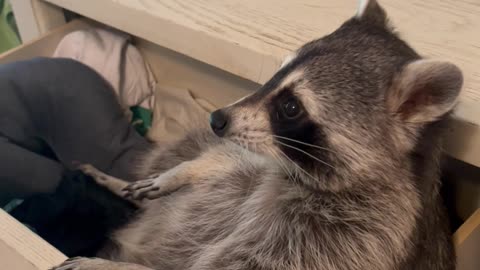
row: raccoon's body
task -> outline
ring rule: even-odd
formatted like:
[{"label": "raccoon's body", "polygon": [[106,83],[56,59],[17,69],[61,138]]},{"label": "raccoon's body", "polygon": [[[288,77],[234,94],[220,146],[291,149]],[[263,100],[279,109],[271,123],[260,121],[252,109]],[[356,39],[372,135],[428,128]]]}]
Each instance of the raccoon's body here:
[{"label": "raccoon's body", "polygon": [[439,194],[439,160],[441,156],[441,133],[458,96],[462,83],[462,74],[453,64],[423,59],[391,31],[384,12],[375,1],[363,1],[358,14],[330,35],[303,46],[287,61],[273,78],[254,94],[211,114],[211,130],[201,127],[171,148],[154,150],[143,165],[142,177],[160,173],[157,177],[127,186],[128,196],[135,198],[148,198],[137,217],[127,226],[112,234],[112,243],[99,255],[105,259],[73,259],[57,269],[219,269],[223,270],[272,269],[349,269],[454,269],[455,261],[447,223]]},{"label": "raccoon's body", "polygon": [[[148,202],[144,211],[126,228],[116,232],[113,236],[116,248],[101,256],[116,261],[126,261],[148,266],[154,269],[357,269],[431,269],[435,268],[396,267],[409,263],[410,252],[419,242],[412,234],[417,230],[420,207],[420,198],[412,182],[397,181],[410,173],[407,169],[389,170],[390,179],[371,179],[368,184],[360,185],[341,191],[316,191],[299,185],[276,163],[240,149],[227,143],[207,146],[207,155],[215,156],[204,166],[209,166],[210,173],[219,170],[206,181],[197,182],[194,186],[184,188],[170,195]],[[180,156],[175,150],[181,149],[199,137],[193,137],[172,148],[172,153],[163,153],[154,161],[152,173],[157,172],[159,167]],[[451,259],[451,254],[438,254],[443,256],[428,257],[438,263],[440,258]],[[449,243],[435,241],[436,247],[449,247]],[[198,153],[203,153],[201,145],[206,146],[204,141],[198,143]],[[196,153],[190,148],[188,154]]]}]

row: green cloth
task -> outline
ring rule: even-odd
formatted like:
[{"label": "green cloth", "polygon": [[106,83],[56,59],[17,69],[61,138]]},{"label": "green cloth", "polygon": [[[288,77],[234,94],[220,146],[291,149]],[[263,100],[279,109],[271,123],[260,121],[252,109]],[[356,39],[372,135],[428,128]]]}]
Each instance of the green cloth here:
[{"label": "green cloth", "polygon": [[150,128],[151,128],[152,122],[153,113],[149,110],[141,107],[139,106],[135,106],[130,108],[133,114],[131,123],[140,135],[145,136]]},{"label": "green cloth", "polygon": [[10,212],[24,201],[20,199],[15,199],[11,201],[8,204],[3,207],[3,208],[6,212]]},{"label": "green cloth", "polygon": [[0,0],[0,53],[4,52],[21,44],[18,33],[18,30],[16,24],[11,6],[8,0]]},{"label": "green cloth", "polygon": [[[11,201],[8,204],[3,207],[3,210],[7,212],[8,213],[12,212],[16,207],[23,203],[23,200],[19,199],[15,199]],[[30,229],[32,232],[36,233],[36,230],[28,224],[23,223],[23,225]]]}]

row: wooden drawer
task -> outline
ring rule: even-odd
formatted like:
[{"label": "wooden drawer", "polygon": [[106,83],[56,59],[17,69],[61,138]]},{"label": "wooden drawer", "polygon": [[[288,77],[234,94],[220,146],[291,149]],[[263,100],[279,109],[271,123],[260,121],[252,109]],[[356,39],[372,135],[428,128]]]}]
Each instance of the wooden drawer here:
[{"label": "wooden drawer", "polygon": [[480,207],[454,234],[454,241],[457,254],[457,270],[476,270],[480,269],[480,260],[479,256],[480,248]]},{"label": "wooden drawer", "polygon": [[[220,107],[236,100],[257,89],[259,84],[232,74],[140,38],[135,38],[134,42],[149,63],[159,84],[164,87],[178,87],[190,89],[195,96],[209,101],[216,106]],[[10,262],[9,269],[24,270],[46,270],[50,266],[60,263],[65,257],[53,248],[31,233],[20,224],[13,221],[4,213],[0,210],[0,239],[0,262]],[[60,40],[67,34],[73,31],[92,27],[97,24],[88,20],[77,20],[56,29],[38,39],[13,50],[0,55],[0,64],[42,56],[51,56]],[[477,211],[457,232],[454,239],[459,253],[459,270],[480,270],[480,257],[474,253],[480,251],[480,211]],[[18,235],[23,236],[19,241]]]}]

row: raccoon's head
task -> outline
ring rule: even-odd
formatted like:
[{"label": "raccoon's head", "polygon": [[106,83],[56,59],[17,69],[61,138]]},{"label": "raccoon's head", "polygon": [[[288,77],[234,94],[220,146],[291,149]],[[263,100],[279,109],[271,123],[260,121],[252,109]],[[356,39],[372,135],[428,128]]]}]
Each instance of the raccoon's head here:
[{"label": "raccoon's head", "polygon": [[388,22],[385,12],[375,1],[361,1],[358,13],[331,34],[306,44],[299,49],[285,62],[277,73],[259,91],[211,114],[211,127],[216,134],[253,151],[277,161],[280,167],[284,168],[290,178],[317,190],[338,190],[370,178],[387,177],[398,168],[410,166],[408,157],[421,138],[421,132],[426,126],[441,119],[453,109],[463,82],[461,71],[454,65],[446,62],[423,59],[394,33]]}]

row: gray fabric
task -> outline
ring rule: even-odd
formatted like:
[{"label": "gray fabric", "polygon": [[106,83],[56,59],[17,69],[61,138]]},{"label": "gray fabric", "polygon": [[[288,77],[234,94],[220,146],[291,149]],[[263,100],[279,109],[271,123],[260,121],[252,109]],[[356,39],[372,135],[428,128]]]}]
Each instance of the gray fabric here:
[{"label": "gray fabric", "polygon": [[148,147],[149,143],[130,126],[119,103],[110,85],[94,71],[86,66],[73,60],[61,59],[38,58],[0,66],[0,203],[18,197],[22,198],[33,194],[53,192],[61,180],[66,169],[72,169],[74,162],[89,163],[110,174],[125,179],[132,179],[131,169],[137,156]]}]

